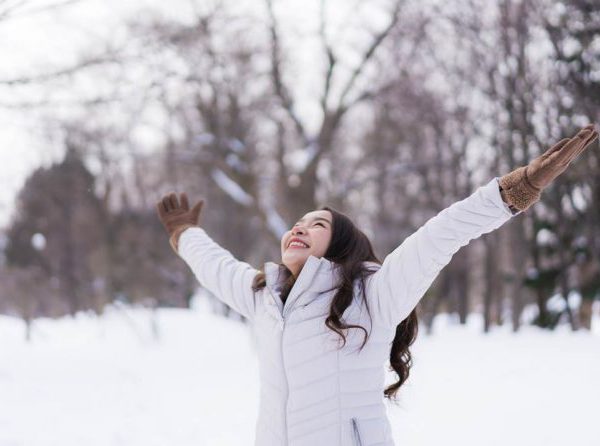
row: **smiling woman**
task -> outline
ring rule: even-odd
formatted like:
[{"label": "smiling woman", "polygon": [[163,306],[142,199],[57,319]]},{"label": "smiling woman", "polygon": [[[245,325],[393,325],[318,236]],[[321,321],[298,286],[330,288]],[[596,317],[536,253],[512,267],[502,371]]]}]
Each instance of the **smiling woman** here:
[{"label": "smiling woman", "polygon": [[321,210],[308,213],[295,224],[292,230],[288,231],[282,236],[281,245],[281,250],[282,262],[291,272],[294,277],[297,277],[309,255],[320,257],[324,256],[331,240],[332,228],[332,213],[327,210]]},{"label": "smiling woman", "polygon": [[[368,338],[367,330],[359,325],[347,324],[341,316],[355,299],[355,294],[360,291],[367,312],[369,311],[367,299],[364,295],[365,279],[376,271],[381,262],[376,256],[371,243],[367,236],[345,214],[325,205],[319,210],[308,213],[295,224],[291,231],[286,232],[282,238],[282,262],[284,278],[279,297],[284,304],[298,278],[296,271],[301,270],[309,257],[324,257],[332,262],[338,270],[339,279],[336,285],[336,289],[328,309],[329,315],[324,321],[325,325],[337,334],[346,342],[345,330],[352,328],[363,330],[365,336],[360,347],[362,350]],[[400,380],[386,389],[383,394],[389,398],[393,397],[400,386],[408,377],[412,357],[408,349],[416,338],[418,323],[415,310],[397,326],[390,354],[390,364]],[[253,290],[258,291],[266,286],[265,274],[258,274],[255,279]]]},{"label": "smiling woman", "polygon": [[[255,333],[260,371],[260,406],[255,439],[255,446],[374,446],[393,446],[390,424],[387,417],[384,397],[392,399],[408,376],[411,363],[409,348],[417,333],[416,306],[437,275],[459,249],[480,236],[496,229],[534,204],[542,192],[598,135],[593,126],[587,126],[573,138],[561,140],[529,164],[500,177],[495,177],[468,197],[439,212],[385,257],[383,263],[378,260],[366,235],[345,215],[328,206],[305,214],[281,239],[282,263],[266,262],[262,271],[234,258],[231,253],[214,242],[198,224],[202,200],[190,211],[186,195],[181,193],[181,200],[173,193],[164,197],[157,205],[159,215],[170,237],[171,245],[190,267],[200,283],[231,307],[248,319]],[[388,361],[399,380],[386,388],[384,364]]]}]

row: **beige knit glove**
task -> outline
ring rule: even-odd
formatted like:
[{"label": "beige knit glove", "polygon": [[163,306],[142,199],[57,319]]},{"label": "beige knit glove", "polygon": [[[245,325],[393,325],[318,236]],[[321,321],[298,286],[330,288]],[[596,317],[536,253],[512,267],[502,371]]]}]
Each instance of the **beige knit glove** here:
[{"label": "beige knit glove", "polygon": [[554,145],[544,153],[530,162],[527,166],[520,167],[501,177],[499,181],[502,197],[511,207],[523,212],[540,199],[541,192],[559,175],[566,170],[572,160],[584,151],[598,136],[593,123],[581,129],[573,138],[565,138]]},{"label": "beige knit glove", "polygon": [[156,203],[158,215],[169,236],[169,241],[171,246],[176,253],[178,252],[178,240],[181,233],[191,227],[198,227],[199,216],[205,200],[201,200],[190,210],[186,193],[180,193],[180,202],[175,193],[171,193],[162,197],[162,200]]}]

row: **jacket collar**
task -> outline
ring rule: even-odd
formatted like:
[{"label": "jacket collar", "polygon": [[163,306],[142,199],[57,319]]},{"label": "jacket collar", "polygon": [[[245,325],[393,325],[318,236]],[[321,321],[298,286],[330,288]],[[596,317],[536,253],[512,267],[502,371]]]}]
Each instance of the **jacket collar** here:
[{"label": "jacket collar", "polygon": [[333,288],[337,281],[339,275],[336,263],[320,256],[320,258],[310,255],[307,259],[296,280],[284,306],[279,297],[283,282],[285,266],[272,262],[266,262],[264,268],[266,279],[266,285],[273,293],[277,297],[276,302],[282,314],[286,314],[294,305],[299,296],[308,291],[318,293]]}]

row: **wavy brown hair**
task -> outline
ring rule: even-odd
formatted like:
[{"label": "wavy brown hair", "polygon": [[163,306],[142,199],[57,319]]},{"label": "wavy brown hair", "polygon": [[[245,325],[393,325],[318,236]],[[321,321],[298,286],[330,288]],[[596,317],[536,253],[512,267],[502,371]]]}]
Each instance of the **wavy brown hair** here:
[{"label": "wavy brown hair", "polygon": [[[363,326],[347,324],[342,320],[342,315],[353,299],[354,285],[356,279],[360,281],[361,294],[371,321],[372,320],[365,293],[365,279],[377,270],[366,267],[363,262],[370,261],[381,265],[381,261],[376,257],[370,241],[366,235],[344,214],[328,206],[323,206],[318,210],[327,210],[333,215],[331,241],[324,257],[338,265],[341,273],[341,278],[338,290],[332,301],[329,316],[324,320],[327,327],[339,334],[343,340],[342,347],[347,341],[342,329],[355,328],[363,330],[365,336],[359,351],[364,347],[370,334]],[[412,359],[409,347],[416,338],[418,330],[418,321],[415,309],[397,326],[390,353],[390,371],[395,371],[398,377],[398,381],[384,389],[384,396],[389,399],[395,398],[399,388],[408,378],[410,369],[412,365]],[[285,265],[279,264],[284,267],[284,280],[280,295],[284,302],[289,294],[296,279]],[[266,273],[262,272],[256,276],[253,286],[253,290],[257,291],[266,285]]]}]

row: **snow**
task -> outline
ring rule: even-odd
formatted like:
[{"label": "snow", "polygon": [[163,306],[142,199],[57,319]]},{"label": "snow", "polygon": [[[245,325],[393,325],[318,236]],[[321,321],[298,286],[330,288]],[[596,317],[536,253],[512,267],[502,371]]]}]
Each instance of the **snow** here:
[{"label": "snow", "polygon": [[208,145],[212,144],[215,140],[215,136],[213,134],[209,133],[201,133],[197,135],[196,135],[194,139],[198,144],[203,145]]},{"label": "snow", "polygon": [[245,151],[246,147],[244,143],[240,140],[237,138],[228,138],[226,142],[227,142],[227,146],[233,151],[239,154],[243,153]]},{"label": "snow", "polygon": [[31,239],[31,243],[33,247],[37,250],[42,250],[45,248],[46,244],[46,240],[45,236],[41,233],[35,233],[32,237]]},{"label": "snow", "polygon": [[[110,308],[100,319],[84,313],[58,320],[40,319],[33,324],[31,344],[24,341],[24,324],[15,318],[0,315],[0,446],[104,446],[108,445],[251,446],[258,405],[258,364],[248,327],[240,322],[224,319],[210,313],[208,301],[196,298],[193,310],[173,309]],[[470,317],[468,326],[454,326],[449,318],[437,317],[432,336],[422,331],[412,349],[415,363],[408,382],[401,389],[399,406],[388,406],[396,443],[414,446],[461,445],[508,445],[549,446],[571,444],[589,446],[599,443],[596,421],[600,402],[600,333],[573,332],[561,327],[555,333],[527,327],[515,335],[506,327],[481,335],[481,320]],[[152,337],[153,313],[159,328],[159,339]]]},{"label": "snow", "polygon": [[287,167],[291,170],[297,173],[301,173],[305,171],[308,166],[319,152],[320,148],[318,143],[316,140],[312,140],[306,147],[284,154],[284,160]]},{"label": "snow", "polygon": [[288,226],[284,219],[280,215],[275,209],[271,207],[265,208],[265,212],[267,219],[267,225],[271,231],[275,234],[277,238],[281,238],[286,231],[288,231]]},{"label": "snow", "polygon": [[244,206],[251,206],[254,202],[253,198],[234,181],[219,168],[214,168],[211,172],[211,176],[219,187],[225,192],[235,201]]}]

